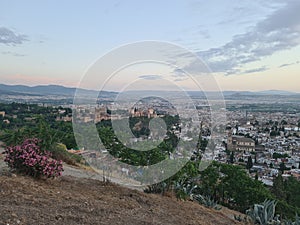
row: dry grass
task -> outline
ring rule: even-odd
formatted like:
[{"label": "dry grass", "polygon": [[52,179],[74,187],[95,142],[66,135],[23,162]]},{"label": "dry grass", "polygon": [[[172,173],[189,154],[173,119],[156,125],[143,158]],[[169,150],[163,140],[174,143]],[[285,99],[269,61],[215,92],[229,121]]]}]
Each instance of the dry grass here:
[{"label": "dry grass", "polygon": [[147,194],[134,190],[124,188],[114,184],[101,182],[97,180],[69,177],[64,177],[54,180],[40,180],[38,181],[28,177],[18,176],[0,176],[0,224],[128,224],[132,225],[137,224],[163,224],[186,225],[190,224],[205,225],[221,225],[242,224],[232,219],[235,212],[225,209],[218,211],[206,208],[196,203],[190,202],[177,201],[175,197],[164,197],[157,195]]}]

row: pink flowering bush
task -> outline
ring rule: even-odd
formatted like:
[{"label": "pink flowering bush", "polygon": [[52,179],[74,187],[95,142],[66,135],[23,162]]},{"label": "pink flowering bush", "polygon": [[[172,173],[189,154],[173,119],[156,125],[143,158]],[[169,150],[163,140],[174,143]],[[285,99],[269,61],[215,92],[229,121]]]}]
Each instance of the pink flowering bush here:
[{"label": "pink flowering bush", "polygon": [[39,178],[41,177],[52,178],[57,177],[62,175],[63,169],[62,161],[58,161],[51,158],[51,153],[46,151],[42,151],[38,145],[39,141],[38,139],[27,139],[20,145],[12,146],[5,149],[6,156],[4,160],[5,160],[10,168],[24,174]]}]

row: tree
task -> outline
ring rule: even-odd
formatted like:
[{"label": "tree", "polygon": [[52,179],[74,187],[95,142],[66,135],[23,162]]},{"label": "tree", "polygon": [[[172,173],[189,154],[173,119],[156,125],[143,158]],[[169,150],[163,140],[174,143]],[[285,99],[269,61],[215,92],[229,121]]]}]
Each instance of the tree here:
[{"label": "tree", "polygon": [[275,137],[273,136],[278,136],[280,134],[277,130],[277,127],[276,130],[272,130],[270,133],[270,136]]},{"label": "tree", "polygon": [[285,153],[283,154],[278,153],[274,152],[272,156],[274,158],[272,159],[284,158],[288,158],[289,156],[289,155]]},{"label": "tree", "polygon": [[293,177],[289,177],[285,183],[285,187],[286,199],[287,203],[293,206],[300,207],[300,183],[297,179]]},{"label": "tree", "polygon": [[239,162],[244,162],[244,159],[243,158],[239,158],[238,161]]},{"label": "tree", "polygon": [[249,155],[246,167],[249,171],[253,166],[253,163],[251,155],[250,157]]},{"label": "tree", "polygon": [[233,150],[232,152],[231,150],[230,159],[230,163],[233,164],[235,159],[234,154]]},{"label": "tree", "polygon": [[279,166],[279,170],[283,175],[284,171],[288,168],[286,167],[284,162],[281,162]]},{"label": "tree", "polygon": [[279,176],[274,179],[273,188],[272,187],[272,192],[279,201],[278,202],[278,206],[276,210],[277,212],[278,213],[287,218],[293,218],[295,214],[299,214],[300,212],[300,183],[296,178],[292,177],[290,177],[286,180],[284,180],[281,174]]},{"label": "tree", "polygon": [[270,198],[271,194],[269,190],[265,187],[261,181],[255,180],[249,177],[249,176],[242,167],[232,165],[224,164],[220,164],[220,171],[223,175],[220,181],[223,187],[224,197],[223,201],[227,202],[229,207],[239,211],[244,212],[248,208],[255,203],[259,202],[263,199]]},{"label": "tree", "polygon": [[[152,149],[148,151],[141,151],[129,148],[120,141],[114,132],[111,121],[103,121],[97,124],[97,127],[101,141],[110,154],[121,161],[127,163],[131,165],[142,166],[148,166],[153,165],[160,162],[169,157],[174,150],[177,145],[179,140],[177,136],[170,130],[178,121],[177,117],[166,116],[165,120],[168,128],[167,134],[168,138],[163,140],[157,147]],[[141,118],[132,118],[130,122],[132,127],[140,119],[145,123],[149,123],[149,118],[139,117]],[[136,130],[136,136],[144,135],[138,132],[144,132]],[[140,149],[144,149],[143,142],[140,143]],[[89,130],[80,129],[86,134]],[[97,140],[93,141],[90,143],[97,143]],[[127,135],[122,133],[119,135]]]},{"label": "tree", "polygon": [[284,190],[285,186],[284,188],[284,182],[283,178],[281,174],[279,174],[274,180],[272,190],[272,192],[276,197],[277,198],[281,200],[285,200],[286,198],[286,194]]},{"label": "tree", "polygon": [[217,194],[218,185],[220,177],[219,170],[217,166],[213,166],[218,164],[212,163],[214,164],[210,166],[206,169],[200,173],[201,191],[203,195],[209,195],[214,197],[215,198]]},{"label": "tree", "polygon": [[7,146],[11,146],[18,145],[22,143],[24,139],[21,129],[16,129],[18,130],[6,130],[1,136],[2,141],[4,141]]}]

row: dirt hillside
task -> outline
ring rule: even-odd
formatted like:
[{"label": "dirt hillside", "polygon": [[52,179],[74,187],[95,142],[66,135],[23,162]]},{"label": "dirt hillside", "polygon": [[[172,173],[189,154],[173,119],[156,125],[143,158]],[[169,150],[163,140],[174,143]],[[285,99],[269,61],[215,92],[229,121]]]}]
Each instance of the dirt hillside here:
[{"label": "dirt hillside", "polygon": [[229,218],[235,213],[225,209],[219,211],[211,210],[193,202],[189,202],[178,201],[174,198],[142,193],[142,192],[121,187],[111,183],[106,183],[96,180],[66,176],[60,178],[56,180],[42,180],[38,181],[28,177],[0,175],[0,224],[98,224],[128,224],[132,225],[137,224],[174,224],[189,225],[187,224],[208,225],[223,225],[240,224]]},{"label": "dirt hillside", "polygon": [[32,178],[19,175],[11,174],[3,160],[3,154],[0,155],[0,225],[29,224],[27,225],[38,224],[61,224],[65,225],[88,224],[123,224],[127,225],[159,224],[166,225],[170,224],[177,225],[187,225],[191,224],[204,225],[221,225],[242,224],[232,219],[233,215],[238,213],[224,208],[220,211],[208,209],[196,203],[188,201],[178,201],[176,198],[150,194],[146,194],[140,191],[128,189],[112,183],[104,183],[96,179],[90,179],[91,175],[85,171],[69,167],[65,167],[65,172],[63,176],[57,179],[51,180],[36,180]]}]

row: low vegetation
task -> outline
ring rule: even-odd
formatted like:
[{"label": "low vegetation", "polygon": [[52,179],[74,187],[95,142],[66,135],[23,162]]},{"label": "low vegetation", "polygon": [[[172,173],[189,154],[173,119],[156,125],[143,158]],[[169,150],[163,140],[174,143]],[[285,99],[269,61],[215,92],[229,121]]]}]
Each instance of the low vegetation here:
[{"label": "low vegetation", "polygon": [[20,145],[12,146],[6,148],[5,152],[6,156],[4,160],[8,165],[11,169],[19,173],[31,176],[37,178],[45,177],[48,178],[52,178],[57,177],[62,175],[63,168],[62,161],[58,161],[54,159],[51,159],[51,153],[46,151],[42,151],[38,145],[40,141],[37,139],[27,139]]}]

